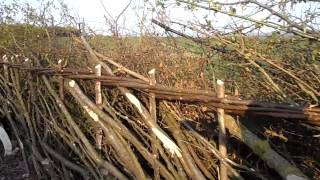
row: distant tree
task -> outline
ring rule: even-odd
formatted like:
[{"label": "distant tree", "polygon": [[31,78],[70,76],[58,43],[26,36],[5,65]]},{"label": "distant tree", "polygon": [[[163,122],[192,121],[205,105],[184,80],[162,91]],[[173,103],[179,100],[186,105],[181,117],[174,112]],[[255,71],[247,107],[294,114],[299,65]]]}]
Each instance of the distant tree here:
[{"label": "distant tree", "polygon": [[119,14],[114,17],[111,15],[105,6],[102,0],[100,0],[100,3],[103,8],[105,12],[104,19],[105,17],[106,22],[109,27],[111,32],[114,37],[119,37],[120,35],[120,30],[119,21],[120,19],[128,9],[130,6],[132,2],[132,0],[129,0],[129,1],[126,5],[120,12]]}]

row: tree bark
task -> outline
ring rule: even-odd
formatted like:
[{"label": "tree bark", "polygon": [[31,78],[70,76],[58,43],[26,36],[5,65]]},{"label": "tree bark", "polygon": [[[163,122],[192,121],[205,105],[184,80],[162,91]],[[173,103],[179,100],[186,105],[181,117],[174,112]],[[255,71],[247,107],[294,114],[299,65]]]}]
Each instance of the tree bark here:
[{"label": "tree bark", "polygon": [[225,123],[226,127],[232,135],[236,137],[252,149],[252,151],[268,164],[268,166],[278,172],[279,175],[285,180],[303,180],[310,179],[305,175],[301,171],[272,149],[267,141],[261,139],[240,123],[238,124],[234,118],[228,115],[225,115]]}]

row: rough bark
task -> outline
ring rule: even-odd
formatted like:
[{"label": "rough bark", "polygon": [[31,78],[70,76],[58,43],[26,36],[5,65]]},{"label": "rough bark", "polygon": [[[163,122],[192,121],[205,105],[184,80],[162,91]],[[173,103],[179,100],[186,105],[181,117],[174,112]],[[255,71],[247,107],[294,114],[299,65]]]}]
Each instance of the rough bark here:
[{"label": "rough bark", "polygon": [[297,180],[310,179],[305,175],[297,168],[271,148],[269,144],[266,140],[261,139],[240,123],[237,123],[235,119],[229,115],[225,115],[225,122],[226,127],[232,135],[236,137],[243,142],[252,149],[252,151],[268,164],[268,166],[278,172],[281,177],[286,180],[293,180],[293,179]]}]

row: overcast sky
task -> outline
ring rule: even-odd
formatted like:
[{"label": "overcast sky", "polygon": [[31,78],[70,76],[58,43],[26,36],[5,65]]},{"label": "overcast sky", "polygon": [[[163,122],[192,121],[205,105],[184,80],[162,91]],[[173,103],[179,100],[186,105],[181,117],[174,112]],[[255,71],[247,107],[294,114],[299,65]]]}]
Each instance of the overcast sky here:
[{"label": "overcast sky", "polygon": [[[130,0],[63,0],[63,2],[67,4],[70,9],[71,15],[75,17],[78,22],[82,20],[94,30],[98,33],[107,34],[109,28],[104,17],[107,14],[103,7],[101,4],[102,2],[110,15],[114,18],[126,7]],[[122,28],[120,34],[139,34],[139,23],[141,22],[142,18],[146,18],[146,25],[150,24],[151,18],[161,19],[158,14],[153,14],[150,8],[151,8],[150,3],[147,10],[144,6],[145,0],[132,0],[132,1],[129,7],[118,22]],[[226,16],[221,15],[215,16],[212,11],[199,10],[192,13],[190,11],[186,11],[181,7],[179,8],[168,8],[166,14],[171,20],[179,22],[184,22],[191,19],[196,20],[202,21],[204,24],[204,16],[209,14],[210,18],[211,16],[212,23],[215,27],[222,26],[229,23],[235,22]],[[310,4],[302,3],[298,6],[296,6],[293,10],[297,16],[301,16],[303,14],[304,10],[310,7]],[[35,7],[39,6],[40,2],[45,1],[46,0],[15,0],[21,3],[29,3]],[[236,13],[247,13],[251,11],[250,7],[245,10],[239,8]],[[168,1],[173,4],[169,7],[174,7],[174,0]],[[4,2],[9,3],[14,0],[4,0]],[[148,0],[151,2],[155,2],[157,0]],[[263,13],[257,15],[263,17]],[[225,0],[230,2],[233,0]]]},{"label": "overcast sky", "polygon": [[[92,28],[100,33],[105,33],[108,29],[106,26],[106,21],[104,17],[107,14],[101,4],[102,2],[106,9],[111,16],[115,18],[127,5],[131,1],[127,0],[62,0],[69,8],[72,16],[73,16],[79,21],[83,21]],[[119,21],[121,26],[126,26],[129,30],[138,31],[138,27],[139,19],[141,18],[143,10],[142,8],[145,0],[132,0],[130,6],[122,17]],[[48,0],[0,0],[6,4],[10,4],[16,1],[20,4],[27,3],[36,8],[40,6],[41,2],[44,2]],[[58,20],[58,12],[54,12],[56,17]]]},{"label": "overcast sky", "polygon": [[[106,26],[106,21],[104,17],[106,13],[102,5],[101,6],[101,1],[110,15],[114,18],[119,15],[120,12],[127,6],[130,1],[128,0],[71,0],[65,0],[64,2],[68,5],[74,15],[84,19],[84,21],[97,31],[102,33],[108,29]],[[139,8],[143,6],[143,0],[133,0],[128,8],[125,13],[119,21],[120,25],[123,26],[125,25],[128,28],[138,30],[138,26],[139,20],[137,16],[140,11]]]}]

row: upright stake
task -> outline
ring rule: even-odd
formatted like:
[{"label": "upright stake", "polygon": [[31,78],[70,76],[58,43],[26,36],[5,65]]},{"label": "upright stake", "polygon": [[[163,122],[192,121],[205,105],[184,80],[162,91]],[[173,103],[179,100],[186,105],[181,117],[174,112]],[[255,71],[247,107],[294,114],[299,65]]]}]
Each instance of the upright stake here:
[{"label": "upright stake", "polygon": [[[219,150],[222,156],[222,157],[226,158],[227,157],[226,138],[226,134],[224,118],[224,109],[220,108],[217,108],[217,112],[219,127]],[[224,98],[224,82],[220,80],[217,80],[217,94],[218,98]],[[221,161],[220,164],[220,180],[227,180],[227,168]]]},{"label": "upright stake", "polygon": [[[102,100],[101,85],[101,81],[99,81],[97,80],[95,84],[95,91],[96,105],[100,108],[102,108]],[[103,132],[101,128],[99,127],[98,126],[96,133],[96,145],[99,150],[103,149],[102,148],[102,140]],[[98,77],[102,76],[101,75],[101,64],[97,64],[95,67],[95,75]]]},{"label": "upright stake", "polygon": [[[152,117],[153,120],[156,121],[156,108],[155,93],[150,93],[150,97],[149,101],[150,107],[150,113]],[[148,73],[150,77],[149,80],[150,85],[154,86],[156,84],[155,73],[155,69],[153,69],[148,72]]]},{"label": "upright stake", "polygon": [[[155,93],[149,93],[150,97],[149,98],[149,108],[150,114],[155,123],[156,123],[156,118],[157,120],[156,113],[156,106]],[[158,157],[158,154],[156,144],[157,139],[155,134],[153,132],[152,134],[152,151],[155,159],[159,158]],[[155,69],[153,69],[148,72],[149,76],[149,83],[154,86],[156,84],[155,73]],[[154,170],[154,179],[158,180],[159,178],[160,180],[159,167],[155,167]]]},{"label": "upright stake", "polygon": [[[234,96],[238,98],[240,97],[240,94],[238,89],[236,85],[235,84]],[[236,116],[236,120],[239,121],[239,116]]]},{"label": "upright stake", "polygon": [[[61,100],[64,101],[64,83],[63,76],[58,76],[59,84],[59,95]],[[63,60],[59,59],[58,64],[59,71],[62,73],[63,72],[63,68],[62,61]]]},{"label": "upright stake", "polygon": [[4,63],[3,67],[4,69],[4,75],[7,81],[8,79],[9,81],[9,77],[8,66],[6,63],[8,63],[8,59],[6,55],[5,54],[2,58]]}]

